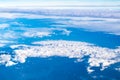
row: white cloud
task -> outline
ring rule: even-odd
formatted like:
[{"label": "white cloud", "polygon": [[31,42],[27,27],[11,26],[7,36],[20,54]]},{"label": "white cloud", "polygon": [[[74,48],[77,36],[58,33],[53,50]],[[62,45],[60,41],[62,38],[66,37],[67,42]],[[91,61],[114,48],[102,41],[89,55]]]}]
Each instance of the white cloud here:
[{"label": "white cloud", "polygon": [[95,71],[93,70],[89,67],[87,67],[88,74],[89,73],[91,73]]},{"label": "white cloud", "polygon": [[0,24],[0,29],[4,29],[10,26],[8,25],[10,24]]},{"label": "white cloud", "polygon": [[65,35],[69,36],[72,31],[65,29],[64,28],[62,34]]},{"label": "white cloud", "polygon": [[6,66],[11,66],[17,64],[11,61],[11,55],[6,54],[2,54],[1,56],[0,54],[0,64],[4,64]]},{"label": "white cloud", "polygon": [[0,47],[2,47],[6,45],[6,44],[15,43],[12,41],[8,40],[0,39]]},{"label": "white cloud", "polygon": [[[61,40],[59,41],[48,41],[34,42],[33,44],[41,45],[43,46],[38,46],[20,45],[11,45],[11,48],[15,49],[14,52],[15,52],[14,56],[16,57],[11,57],[11,55],[7,55],[7,54],[0,55],[0,64],[3,64],[7,66],[11,66],[16,64],[20,62],[20,63],[24,63],[28,57],[43,57],[60,56],[72,58],[77,58],[78,60],[76,61],[81,61],[81,59],[85,56],[90,56],[90,58],[88,60],[89,65],[87,69],[89,73],[90,72],[95,71],[90,68],[93,67],[99,67],[101,63],[102,65],[101,71],[108,67],[112,64],[119,62],[120,62],[119,56],[120,54],[120,48],[114,49],[105,48],[96,46],[95,45],[83,42],[69,41],[65,41]],[[37,19],[43,18],[62,19],[62,20],[61,20],[55,23],[62,23],[64,26],[61,28],[43,28],[45,29],[39,28],[26,28],[20,29],[26,33],[20,34],[19,38],[24,36],[29,37],[40,37],[49,36],[53,34],[54,34],[54,30],[61,31],[63,32],[61,34],[65,35],[69,35],[71,31],[70,31],[64,28],[67,28],[65,26],[66,26],[71,27],[75,26],[78,28],[82,28],[93,31],[101,31],[108,32],[113,34],[120,35],[119,19],[113,18],[102,18],[84,17],[74,17],[56,16],[46,16],[30,14],[16,13],[0,13],[1,16],[0,17],[3,18],[11,18],[9,19],[22,18],[34,19],[39,18]],[[13,39],[19,36],[18,35],[16,32],[12,31],[8,31],[8,32],[1,34],[0,35],[1,39]],[[0,42],[0,46],[5,46],[3,45],[10,42],[4,41],[2,42]],[[63,19],[70,19],[68,20],[64,21]],[[6,27],[4,24],[4,28]],[[57,24],[56,26],[58,26]]]},{"label": "white cloud", "polygon": [[53,35],[54,34],[55,35],[59,35],[59,34],[54,32],[55,31],[60,31],[60,34],[69,36],[69,35],[71,32],[71,31],[64,28],[59,28],[55,27],[57,28],[27,28],[21,29],[25,31],[21,36],[26,37],[41,37],[39,38],[45,37],[49,37]]},{"label": "white cloud", "polygon": [[[31,57],[46,57],[57,56],[61,56],[66,57],[79,59],[77,61],[81,61],[80,58],[81,59],[86,56],[89,56],[88,61],[89,65],[87,69],[89,73],[90,72],[95,71],[90,68],[93,67],[100,67],[100,64],[102,64],[102,66],[101,70],[103,70],[108,67],[112,64],[119,62],[120,62],[119,56],[120,54],[120,48],[114,49],[104,48],[96,46],[95,45],[83,42],[72,41],[68,41],[62,40],[56,41],[52,40],[54,41],[45,41],[35,42],[32,44],[36,45],[37,43],[37,46],[21,45],[14,45],[10,47],[16,50],[14,50],[15,54],[15,57],[13,58],[10,57],[10,55],[1,55],[0,63],[3,64],[5,64],[7,67],[8,63],[11,67],[12,63],[16,64],[20,62],[20,63],[24,63],[26,60],[26,58]],[[11,62],[8,61],[13,61]]]},{"label": "white cloud", "polygon": [[[116,21],[118,19],[119,21],[120,15],[119,11],[120,13],[120,11],[116,9],[95,9],[97,8],[89,9],[70,9],[72,8],[68,9],[64,9],[62,6],[62,9],[50,9],[38,8],[40,7],[36,8],[32,7],[34,8],[27,8],[29,9],[25,8],[26,9],[22,8],[17,8],[17,10],[13,8],[13,9],[6,8],[5,10],[1,10],[0,17],[3,18],[12,18],[10,19],[21,18],[35,19],[46,18],[55,18],[53,19],[62,18],[69,18],[67,17],[73,18],[75,17],[80,19],[81,17],[85,17],[83,18],[81,19],[83,20],[88,20],[93,18],[93,19],[97,18],[95,19],[99,20],[99,19],[101,20],[102,18],[107,20],[108,21]],[[91,17],[92,17],[92,18],[88,18]]]},{"label": "white cloud", "polygon": [[4,40],[9,39],[14,39],[18,37],[16,33],[14,31],[10,30],[8,31],[3,31],[5,32],[1,31],[0,34],[0,38],[1,40],[6,39]]},{"label": "white cloud", "polygon": [[49,18],[59,18],[61,17],[53,16],[49,16],[45,15],[47,16],[37,14],[33,14],[21,13],[15,13],[5,12],[1,12],[0,14],[0,18],[6,18],[10,19],[23,18],[32,19],[36,19]]},{"label": "white cloud", "polygon": [[51,33],[49,32],[38,32],[34,31],[36,32],[31,31],[30,32],[26,32],[22,35],[25,37],[42,37],[40,38],[47,36],[51,36]]},{"label": "white cloud", "polygon": [[4,40],[0,40],[0,43],[11,43],[13,41]]},{"label": "white cloud", "polygon": [[6,67],[15,65],[18,64],[12,61],[8,61],[6,64]]},{"label": "white cloud", "polygon": [[[69,20],[65,21],[66,20],[62,21],[63,20],[59,21],[56,21],[56,23],[59,25],[54,25],[52,26],[56,26],[65,27],[63,28],[67,27],[82,28],[89,31],[99,31],[106,32],[110,34],[120,35],[120,19],[116,19],[112,18],[114,19],[110,18],[112,19],[108,18],[99,18],[85,17],[77,18],[73,17],[75,18],[69,18]],[[61,25],[58,24],[63,24]]]},{"label": "white cloud", "polygon": [[[58,21],[56,20],[56,22],[58,25],[52,25],[53,26],[69,27],[73,27],[72,26],[79,28],[83,28],[90,31],[101,31],[106,32],[111,34],[120,35],[120,29],[119,24],[120,26],[120,21],[119,17],[120,17],[119,11],[115,10],[91,10],[93,9],[86,11],[87,10],[82,10],[78,11],[74,10],[74,9],[70,11],[69,9],[66,13],[66,11],[64,9],[60,11],[58,9],[58,13],[57,10],[51,10],[47,9],[49,10],[44,9],[46,10],[41,10],[41,11],[46,14],[44,15],[35,14],[19,13],[0,13],[1,16],[0,17],[3,18],[8,18],[12,19],[19,18],[37,19],[48,18],[55,19],[59,19]],[[38,11],[39,11],[39,9],[37,10],[33,10],[33,13]],[[52,16],[53,14],[59,16]],[[84,17],[77,17],[79,16],[86,16]],[[58,24],[62,24],[64,25],[60,25]],[[5,25],[4,25],[5,27],[7,26]],[[72,16],[74,17],[71,17]],[[65,20],[66,19],[68,20]]]},{"label": "white cloud", "polygon": [[0,55],[0,63],[4,64],[9,61],[11,60],[11,56],[9,55],[4,54]]},{"label": "white cloud", "polygon": [[29,46],[24,44],[21,44],[17,45],[11,45],[10,47],[13,49],[20,47],[27,47]]},{"label": "white cloud", "polygon": [[2,43],[1,44],[0,42],[0,47],[2,47],[6,45]]}]

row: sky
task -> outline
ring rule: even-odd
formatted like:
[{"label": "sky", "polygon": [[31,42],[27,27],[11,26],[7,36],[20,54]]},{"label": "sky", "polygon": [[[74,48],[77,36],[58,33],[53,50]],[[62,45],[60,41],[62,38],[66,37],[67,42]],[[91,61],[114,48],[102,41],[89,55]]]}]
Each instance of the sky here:
[{"label": "sky", "polygon": [[116,6],[120,5],[120,0],[0,0],[0,6],[64,6],[62,5],[67,6],[72,6],[76,5],[83,6],[89,6],[87,5],[93,6],[97,6],[95,5],[100,6]]}]

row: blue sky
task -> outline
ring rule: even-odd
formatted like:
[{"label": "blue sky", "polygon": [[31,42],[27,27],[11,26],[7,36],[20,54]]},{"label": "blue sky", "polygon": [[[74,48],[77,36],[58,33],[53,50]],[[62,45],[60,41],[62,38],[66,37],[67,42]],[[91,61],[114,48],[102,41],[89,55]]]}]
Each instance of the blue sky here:
[{"label": "blue sky", "polygon": [[19,5],[20,6],[31,5],[36,6],[34,5],[45,6],[49,6],[54,5],[52,6],[57,5],[112,5],[110,6],[115,5],[120,5],[120,0],[0,0],[0,6],[15,6]]}]

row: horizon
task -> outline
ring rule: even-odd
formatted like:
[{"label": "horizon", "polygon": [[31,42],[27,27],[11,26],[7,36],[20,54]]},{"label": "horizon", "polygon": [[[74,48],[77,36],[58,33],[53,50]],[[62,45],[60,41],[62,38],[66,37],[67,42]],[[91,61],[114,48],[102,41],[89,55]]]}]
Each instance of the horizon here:
[{"label": "horizon", "polygon": [[118,0],[113,0],[115,1],[111,0],[105,0],[107,1],[101,0],[68,0],[70,1],[66,0],[67,1],[61,0],[62,1],[57,0],[53,0],[49,1],[50,0],[43,0],[45,1],[41,0],[37,0],[35,1],[29,0],[23,1],[25,0],[16,0],[18,1],[14,0],[3,0],[5,1],[0,1],[0,5],[1,3],[0,7],[12,7],[21,6],[19,7],[24,6],[29,6],[33,7],[37,6],[50,7],[65,7],[63,6],[68,7],[90,7],[88,6],[97,7],[120,7],[120,1]]}]

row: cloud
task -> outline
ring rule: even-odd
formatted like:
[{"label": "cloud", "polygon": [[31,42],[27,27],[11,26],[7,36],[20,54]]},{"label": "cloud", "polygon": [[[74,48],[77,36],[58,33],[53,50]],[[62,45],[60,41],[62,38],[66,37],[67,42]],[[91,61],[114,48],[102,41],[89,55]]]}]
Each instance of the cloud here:
[{"label": "cloud", "polygon": [[[120,26],[119,28],[120,23],[120,19],[119,16],[120,18],[119,10],[98,10],[100,9],[96,10],[92,9],[88,10],[84,10],[80,9],[76,10],[75,9],[69,10],[68,8],[67,12],[65,12],[66,10],[67,9],[57,10],[44,9],[40,10],[38,9],[32,10],[31,9],[27,11],[28,12],[32,11],[33,13],[34,14],[25,13],[23,12],[27,10],[26,9],[22,9],[23,11],[19,10],[21,11],[18,10],[18,13],[10,13],[9,11],[5,13],[0,13],[0,15],[3,15],[1,16],[0,17],[1,18],[5,18],[14,19],[19,18],[36,19],[43,19],[47,18],[54,19],[54,20],[56,24],[57,25],[50,25],[53,26],[58,26],[63,28],[70,27],[82,28],[90,31],[100,31],[105,32],[111,34],[120,35]],[[2,27],[0,28],[7,27],[7,25],[6,24],[2,24]],[[39,11],[40,11],[44,14],[38,14]],[[13,12],[15,11],[13,8]],[[79,16],[81,17],[78,17]],[[63,25],[60,25],[61,24]]]},{"label": "cloud", "polygon": [[[0,15],[3,15],[1,16],[0,17],[1,18],[5,18],[14,19],[19,18],[36,19],[41,19],[45,18],[54,19],[54,20],[56,24],[57,25],[50,25],[53,26],[59,27],[58,26],[63,28],[70,27],[82,28],[90,31],[100,31],[105,32],[110,34],[119,35],[120,35],[120,26],[119,28],[120,23],[120,19],[119,16],[120,18],[119,10],[104,10],[106,9],[102,10],[98,9],[94,10],[95,9],[85,10],[80,9],[76,10],[74,9],[70,10],[68,9],[66,13],[66,9],[58,10],[43,9],[41,10],[37,9],[33,10],[27,10],[27,12],[33,11],[31,12],[34,14],[24,13],[25,10],[26,12],[26,9],[21,9],[24,11],[21,11],[21,10],[16,13],[10,13],[9,11],[5,13],[0,13]],[[0,25],[2,26],[1,28],[9,26],[5,24]],[[38,13],[40,10],[42,14],[39,15]],[[13,8],[13,12],[15,11]],[[63,25],[60,25],[61,24]],[[69,32],[68,33],[69,35]]]},{"label": "cloud", "polygon": [[8,44],[15,43],[13,41],[9,40],[0,39],[0,47],[3,47]]},{"label": "cloud", "polygon": [[72,31],[65,29],[64,28],[62,34],[65,35],[69,36]]},{"label": "cloud", "polygon": [[0,54],[0,64],[4,64],[6,66],[11,66],[17,64],[11,61],[11,55],[6,54],[2,54],[1,56]]},{"label": "cloud", "polygon": [[81,59],[86,56],[90,56],[89,57],[88,61],[89,65],[87,69],[89,73],[90,72],[94,71],[94,70],[90,68],[95,67],[100,67],[101,63],[102,65],[101,71],[102,70],[103,70],[108,67],[112,64],[114,64],[120,62],[119,56],[120,54],[120,48],[114,49],[105,48],[96,46],[95,45],[84,42],[70,41],[60,40],[56,40],[58,41],[50,40],[52,41],[47,41],[33,42],[34,45],[36,45],[37,46],[24,45],[22,47],[22,43],[21,45],[14,45],[12,46],[11,44],[11,48],[13,48],[15,53],[14,56],[15,57],[10,57],[10,55],[1,55],[0,63],[5,65],[10,64],[8,65],[12,65],[12,63],[16,64],[20,62],[20,63],[24,63],[26,60],[26,58],[31,57],[45,57],[45,58],[53,56],[58,56],[65,57],[74,58],[78,59],[78,62],[80,61],[79,59]]},{"label": "cloud", "polygon": [[31,31],[33,32],[26,32],[22,35],[25,37],[42,37],[40,38],[47,36],[47,37],[52,35],[51,34],[50,32],[35,32]]},{"label": "cloud", "polygon": [[0,47],[2,47],[6,45],[2,43],[1,44],[0,42]]},{"label": "cloud", "polygon": [[[17,13],[13,12],[15,13],[12,13],[8,11],[9,12],[4,12],[4,11],[0,13],[0,18],[6,18],[11,19],[22,18],[33,19],[37,19],[50,18],[55,18],[53,19],[57,18],[61,18],[58,16],[59,17],[55,16],[43,15],[35,14],[23,13],[24,12],[24,8],[22,13],[22,11]],[[26,11],[26,10],[25,9],[25,11]]]},{"label": "cloud", "polygon": [[89,9],[85,8],[81,9],[83,8],[73,9],[75,8],[71,9],[67,9],[62,7],[61,9],[57,9],[41,8],[33,8],[35,7],[31,8],[31,7],[26,8],[22,7],[24,8],[18,8],[17,10],[13,8],[9,9],[10,8],[2,9],[0,12],[1,12],[0,15],[1,18],[12,18],[10,19],[21,18],[35,19],[48,18],[66,18],[70,17],[74,19],[74,17],[78,18],[85,17],[81,19],[83,20],[84,19],[93,19],[91,18],[96,19],[94,18],[98,19],[98,20],[103,18],[104,19],[111,20],[111,19],[113,20],[118,19],[119,21],[120,15],[120,11],[117,9],[103,9],[91,8]]},{"label": "cloud", "polygon": [[[45,57],[45,58],[53,56],[59,56],[72,58],[76,58],[78,62],[81,61],[82,58],[86,56],[89,56],[88,62],[89,66],[87,68],[88,72],[93,72],[94,70],[90,68],[95,67],[99,67],[102,65],[101,71],[102,70],[103,70],[110,66],[111,65],[120,62],[119,56],[120,54],[120,50],[119,46],[117,49],[112,49],[95,46],[94,44],[90,44],[85,42],[69,41],[61,40],[56,41],[52,40],[51,41],[47,41],[33,42],[34,46],[30,45],[21,44],[15,45],[11,45],[11,47],[15,53],[13,58],[11,55],[5,54],[1,54],[0,57],[0,64],[2,64],[6,66],[11,66],[20,63],[24,63],[26,62],[26,58],[31,57]],[[0,34],[0,45],[1,47],[10,42],[7,40],[11,40],[23,37],[41,37],[55,35],[60,35],[53,32],[56,31],[60,31],[60,34],[64,35],[68,35],[72,32],[68,30],[65,28],[70,27],[83,28],[90,31],[101,31],[114,34],[116,35],[120,35],[120,31],[119,22],[120,22],[119,18],[116,18],[115,15],[116,15],[115,13],[112,18],[111,15],[112,13],[108,14],[108,18],[105,18],[107,13],[103,14],[102,16],[99,14],[92,12],[92,16],[94,14],[100,17],[97,18],[97,17],[90,16],[91,13],[85,13],[85,11],[82,13],[76,12],[72,14],[75,15],[80,15],[89,16],[87,17],[81,17],[75,16],[71,17],[71,15],[68,15],[75,11],[70,12],[63,14],[62,15],[63,12],[62,11],[59,15],[61,16],[51,16],[51,15],[49,11],[47,12],[46,10],[46,13],[50,14],[49,16],[44,15],[32,14],[14,13],[0,13],[3,16],[0,16],[2,18],[6,18],[13,19],[20,18],[35,19],[39,19],[46,18],[55,19],[55,23],[56,21],[57,25],[50,25],[54,27],[55,28],[38,28],[40,26],[37,26],[37,28],[29,28],[24,27],[18,28],[12,30],[4,32],[6,33],[0,32],[4,34]],[[14,30],[21,30],[22,32],[24,34],[21,34],[21,32],[14,32]],[[14,24],[21,25],[17,23],[16,23]],[[7,27],[5,26],[5,24],[3,28]],[[61,28],[57,28],[60,26],[61,26]],[[119,68],[115,69],[118,70],[119,70]],[[55,11],[56,13],[54,14],[57,14],[57,12]],[[61,23],[62,25],[62,26],[60,25]],[[5,40],[7,41],[2,41]]]},{"label": "cloud", "polygon": [[4,29],[10,26],[8,25],[10,24],[0,24],[0,29]]},{"label": "cloud", "polygon": [[[120,35],[120,25],[119,27],[120,23],[120,19],[108,18],[100,18],[86,17],[77,18],[73,17],[75,18],[69,18],[69,20],[65,21],[67,20],[62,20],[56,21],[56,25],[52,25],[54,26],[65,27],[63,28],[67,27],[80,28],[82,28],[89,31],[100,31],[105,32],[110,34],[119,35]],[[61,24],[63,25],[58,25]]]},{"label": "cloud", "polygon": [[13,43],[13,41],[7,40],[0,40],[0,43]]},{"label": "cloud", "polygon": [[0,39],[2,40],[5,39],[3,40],[13,39],[17,38],[17,36],[15,32],[11,30],[7,30],[9,31],[4,31],[4,34],[2,30],[0,33]]},{"label": "cloud", "polygon": [[60,31],[60,32],[60,36],[61,34],[64,35],[70,36],[68,35],[72,32],[64,28],[59,28],[55,27],[57,28],[25,28],[21,30],[24,30],[24,33],[20,36],[25,37],[32,37],[30,38],[35,37],[40,37],[38,38],[49,37],[55,35],[59,35],[58,33],[55,33],[55,31]]}]

